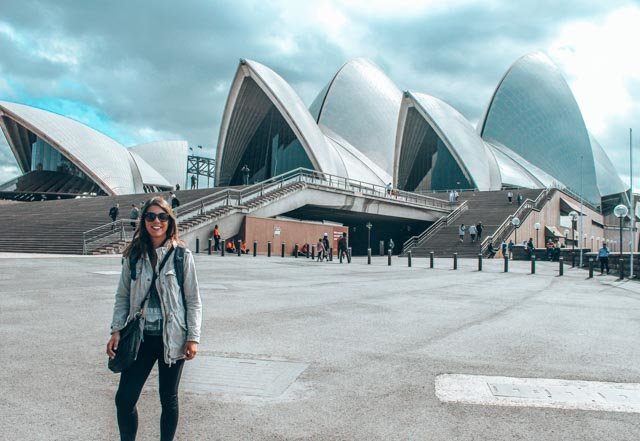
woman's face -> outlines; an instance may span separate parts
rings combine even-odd
[[[150,206],[145,215],[145,227],[148,234],[154,245],[158,246],[162,244],[165,240],[169,223],[169,215],[160,207],[153,205]]]

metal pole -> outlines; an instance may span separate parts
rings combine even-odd
[[[619,260],[619,272],[620,280],[624,279],[624,261],[621,257]]]
[[[297,258],[298,258],[298,254],[299,246],[297,243],[294,246],[294,257]]]
[[[371,264],[371,248],[368,248],[367,253],[368,258],[367,259],[367,264]]]
[[[432,250],[430,253],[430,268],[433,269],[434,267],[434,253]]]
[[[306,258],[309,259],[310,257],[310,248],[308,242],[306,245]]]
[[[211,255],[212,251],[212,240],[210,237],[208,240],[208,255]]]
[[[478,255],[478,271],[482,271],[482,255],[480,252]]]
[[[412,255],[411,251],[408,251],[408,267],[411,267],[412,265]]]
[[[224,257],[225,253],[225,247],[226,249],[225,241],[223,238],[220,242],[221,246],[221,256]]]
[[[256,257],[257,255],[257,241],[254,240],[253,243],[253,257]]]
[[[536,264],[536,260],[535,255],[532,255],[531,260],[531,274],[535,274],[536,269],[535,264]]]
[[[312,245],[311,248],[311,259],[314,259],[315,261],[315,245]]]
[[[242,253],[241,249],[241,245],[242,241],[240,240],[238,240],[237,243],[237,249],[236,249],[238,257],[240,257]]]
[[[563,265],[564,261],[563,257],[559,257],[559,276],[563,276],[564,271],[563,270]]]
[[[589,258],[589,278],[593,278],[594,266],[594,262],[593,258]]]
[[[272,242],[269,241],[268,243],[267,252],[267,257],[271,257],[272,249]]]
[[[285,256],[286,243],[284,241],[281,245],[281,257],[284,258]]]
[[[391,250],[388,250],[388,266],[391,266],[392,262],[392,254]]]
[[[453,256],[453,270],[457,270],[457,255],[458,257],[457,253],[454,253]]]
[[[199,253],[199,238],[196,238],[196,251],[194,252]]]
[[[508,255],[505,255],[504,258],[504,272],[508,272],[508,262],[509,260]]]
[[[631,219],[631,227],[630,234],[631,238],[630,257],[630,265],[629,278],[633,280],[634,272],[634,264],[635,240],[636,236],[635,231],[635,215],[636,211],[635,206],[635,198],[633,192],[633,172],[632,139],[632,130],[630,127],[629,132],[630,158],[630,193],[631,199],[630,203]]]
[[[582,240],[583,234],[583,178],[583,157],[581,154],[580,159],[580,214],[579,212],[580,220],[580,227],[579,240],[583,241]],[[579,265],[581,269],[583,266],[583,248],[581,243],[580,250],[580,256]]]

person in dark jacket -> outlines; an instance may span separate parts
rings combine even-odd
[[[329,252],[333,253],[332,252],[332,250],[330,248],[330,243],[328,237],[328,233],[324,233],[323,239],[324,249],[325,247],[324,257],[328,262],[329,258]]]
[[[112,228],[112,231],[115,227],[115,223],[119,213],[119,203],[116,203],[115,206],[111,207],[109,211],[109,216],[112,220],[111,230]]]
[[[342,232],[342,236],[338,241],[338,255],[340,262],[341,264],[342,262],[343,256],[348,259],[347,234],[346,232]]]

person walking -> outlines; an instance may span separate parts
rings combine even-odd
[[[386,194],[388,198],[389,196],[390,198],[393,187],[391,182],[389,182],[386,186]]]
[[[341,237],[338,241],[338,257],[341,264],[342,262],[343,256],[345,257],[344,258],[348,260],[348,254],[347,237],[347,233],[343,232]]]
[[[392,238],[390,238],[389,241],[389,252],[390,250],[392,255],[395,247],[395,244]]]
[[[502,256],[504,257],[508,257],[507,250],[507,245],[506,240],[503,240],[502,245],[501,243],[501,248]]]
[[[469,228],[469,232],[472,244],[473,243],[474,243],[476,239],[477,230],[475,225],[472,224]]]
[[[322,261],[326,253],[324,242],[323,238],[321,237],[316,245],[317,251],[317,262],[318,262]]]
[[[508,244],[508,251],[509,259],[513,259],[513,250],[515,245],[513,241],[514,240],[510,240]]]
[[[600,261],[601,276],[604,272],[605,267],[606,269],[606,273],[609,274],[610,273],[609,266],[608,258],[610,253],[605,242],[603,242],[602,246],[598,252],[598,258]]]
[[[509,190],[507,194],[507,197],[509,204],[512,204],[513,199],[513,195],[512,191]]]
[[[244,185],[249,185],[249,181],[250,169],[246,163],[241,169],[241,171],[243,175],[243,181]]]
[[[158,362],[158,374],[160,399],[162,410],[160,421],[160,439],[167,441],[174,439],[179,417],[178,388],[185,360],[191,360],[197,355],[201,329],[202,309],[193,255],[179,239],[177,221],[167,201],[160,197],[155,197],[146,202],[142,210],[142,219],[135,232],[132,241],[125,250],[120,281],[117,288],[111,326],[111,336],[105,349],[110,359],[115,357],[120,339],[120,330],[142,310],[141,327],[143,331],[142,338],[135,360],[130,367],[121,372],[115,400],[120,437],[121,441],[133,441],[136,437],[138,426],[137,402],[146,381],[154,365]],[[182,265],[183,282],[181,287],[176,278],[178,264]],[[175,258],[179,247],[183,259]]]
[[[130,212],[130,216],[131,224],[132,228],[135,230],[139,215],[139,211],[136,205],[132,204]]]
[[[532,238],[529,238],[528,242],[526,244],[526,248],[530,261],[534,253],[535,249]]]
[[[478,222],[478,223],[476,226],[477,237],[478,241],[481,241],[483,228],[482,222]]]
[[[197,179],[195,175],[191,175],[191,188],[192,190],[196,188]]]
[[[219,227],[216,223],[212,234],[214,241],[214,251],[220,251],[220,243],[221,237]]]
[[[465,232],[466,228],[464,224],[465,223],[462,223],[459,228],[458,233],[459,231],[459,236],[460,242],[463,242],[464,240]]]
[[[178,207],[180,206],[180,202],[174,192],[171,192],[171,207],[176,218],[178,217]]]
[[[517,199],[516,197],[518,206],[522,205],[523,200],[523,196],[519,193],[518,192]]]
[[[332,251],[328,237],[328,233],[324,233],[323,240],[324,247],[325,251],[324,256],[327,262],[329,261],[329,255],[330,251],[331,253],[334,251]]]
[[[117,203],[112,207],[110,208],[109,213],[109,217],[112,219],[111,230],[114,230],[115,226],[115,223],[119,213],[119,203]]]

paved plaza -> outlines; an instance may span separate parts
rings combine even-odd
[[[520,379],[513,384],[552,384],[543,379],[569,381],[573,384],[606,383],[607,391],[632,390],[640,380],[640,284],[605,275],[587,279],[588,272],[565,267],[564,277],[557,277],[558,263],[538,262],[536,275],[529,274],[529,262],[510,262],[510,273],[504,274],[501,260],[485,260],[483,272],[477,272],[477,261],[461,259],[455,272],[450,259],[436,259],[436,269],[428,269],[428,259],[414,259],[410,269],[405,258],[394,258],[390,268],[385,257],[375,257],[371,266],[360,256],[352,264],[318,263],[302,258],[211,256],[195,256],[204,308],[202,339],[198,358],[186,364],[181,389],[178,440],[640,440],[640,415],[633,405],[614,411],[568,405],[547,406],[545,400],[521,395],[518,406],[490,395],[508,389],[506,378]],[[33,256],[0,254],[0,385],[0,440],[118,440],[113,399],[119,376],[107,371],[105,349],[120,266],[120,256]],[[139,402],[140,440],[158,440],[160,406],[154,373]],[[476,379],[489,398],[474,405],[464,400],[474,392],[460,386],[456,400],[436,388],[455,378]],[[633,391],[619,399],[634,401]]]

